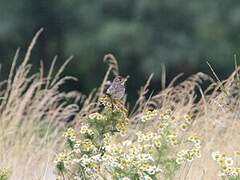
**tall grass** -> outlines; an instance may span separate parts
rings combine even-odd
[[[53,75],[54,61],[49,72],[45,76],[42,67],[38,73],[31,74],[31,66],[29,62],[31,51],[36,41],[42,30],[40,30],[33,39],[20,66],[16,67],[16,62],[18,61],[19,51],[18,49],[16,53],[12,65],[8,80],[1,83],[0,122],[0,168],[4,167],[8,169],[10,174],[11,179],[49,179],[46,178],[53,169],[51,161],[59,144],[60,133],[65,121],[75,114],[78,109],[78,106],[74,104],[66,104],[66,99],[70,98],[69,95],[59,91],[58,89],[66,80],[73,79],[72,77],[68,77],[60,78],[64,65],[56,75]]]
[[[109,85],[110,78],[110,74],[119,75],[118,62],[112,55],[105,56],[104,61],[108,63],[109,67],[103,80],[100,86],[94,90],[86,97],[76,92],[65,93],[59,91],[59,87],[68,80],[77,80],[73,77],[62,77],[62,73],[69,60],[66,61],[56,74],[53,73],[56,59],[54,59],[49,71],[44,73],[42,65],[38,73],[31,74],[31,65],[29,62],[32,50],[38,38],[42,31],[42,28],[34,37],[29,47],[23,60],[19,60],[19,50],[16,52],[9,75],[8,79],[0,83],[0,169],[7,168],[10,179],[54,179],[55,167],[53,160],[56,155],[64,148],[62,137],[63,131],[69,126],[73,127],[74,131],[77,133],[81,132],[83,127],[86,123],[91,127],[95,127],[95,131],[100,132],[96,122],[88,122],[88,117],[98,112],[98,117],[105,117],[112,123],[109,130],[113,130],[116,122],[104,111],[100,102],[102,97],[104,97],[106,89]],[[142,86],[138,92],[139,96],[133,108],[129,109],[126,96],[123,100],[124,109],[128,112],[123,117],[128,120],[127,127],[128,131],[122,136],[117,136],[116,143],[119,147],[123,147],[120,143],[130,140],[134,143],[134,136],[140,131],[144,133],[154,133],[158,131],[158,124],[151,115],[149,121],[143,123],[142,119],[153,112],[171,112],[171,116],[180,121],[173,123],[173,129],[178,128],[183,128],[182,121],[186,115],[190,115],[192,119],[188,126],[178,132],[178,137],[183,139],[191,134],[199,134],[202,140],[201,149],[201,157],[174,170],[172,178],[178,180],[197,180],[220,179],[218,166],[210,156],[215,151],[226,152],[230,154],[239,149],[240,136],[239,129],[240,128],[239,113],[240,86],[239,75],[240,68],[236,66],[235,71],[224,81],[219,80],[214,72],[213,79],[211,76],[201,73],[193,75],[180,83],[176,83],[181,74],[175,78],[166,86],[165,81],[166,73],[162,74],[161,84],[162,90],[154,94],[150,92],[149,87],[152,77],[150,76],[145,85]],[[185,147],[181,146],[175,146],[173,152],[181,151]],[[204,91],[202,88],[202,83],[207,81],[209,85]],[[101,144],[103,136],[96,138],[97,142]],[[19,66],[16,66],[18,60],[21,62]],[[69,119],[73,119],[70,123],[66,123]],[[164,174],[158,177],[167,177]],[[73,101],[67,101],[70,97]],[[103,147],[99,145],[99,151]],[[131,79],[128,81],[135,81]]]

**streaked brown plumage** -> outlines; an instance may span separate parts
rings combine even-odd
[[[106,93],[111,96],[112,99],[120,100],[124,97],[125,93],[125,83],[127,79],[120,76],[116,76],[111,84],[109,88],[108,88]]]

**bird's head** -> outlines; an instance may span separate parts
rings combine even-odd
[[[126,81],[128,80],[129,76],[128,76],[125,78],[121,76],[116,76],[113,81],[113,82],[118,84],[125,85]]]

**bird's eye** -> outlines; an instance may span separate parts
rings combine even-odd
[[[121,77],[117,77],[114,79],[118,82],[122,81],[121,80]]]

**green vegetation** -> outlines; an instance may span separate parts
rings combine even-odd
[[[66,148],[57,156],[55,161],[59,176],[58,179],[105,179],[109,178],[117,180],[122,179],[136,180],[141,179],[172,179],[180,165],[190,162],[197,157],[201,157],[200,155],[201,141],[197,135],[191,135],[186,141],[180,136],[183,130],[181,126],[173,127],[181,121],[174,118],[169,111],[164,113],[154,110],[141,114],[135,119],[135,123],[143,123],[142,129],[138,128],[134,129],[128,125],[127,110],[120,101],[113,103],[111,108],[111,100],[106,96],[100,99],[100,103],[104,106],[100,113],[96,112],[91,114],[82,120],[77,120],[82,122],[79,133],[70,128],[64,133],[66,144]],[[151,126],[156,125],[156,131],[150,129],[145,125],[146,120],[151,121]],[[190,117],[187,115],[184,121],[190,122]]]

